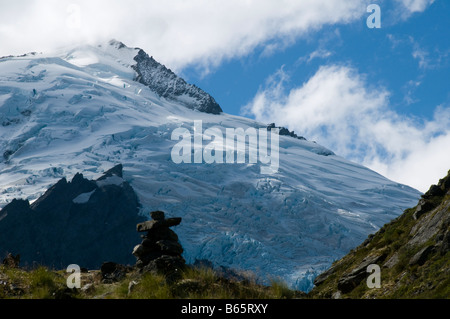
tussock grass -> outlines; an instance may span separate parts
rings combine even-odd
[[[202,268],[186,267],[176,280],[168,280],[165,276],[152,273],[140,273],[137,269],[130,272],[118,282],[110,283],[102,283],[100,271],[92,271],[81,275],[82,289],[68,289],[66,285],[66,281],[69,274],[62,270],[58,271],[42,267],[30,270],[0,266],[0,299],[51,299],[68,298],[91,299],[274,299],[301,298],[306,295],[301,292],[291,290],[285,283],[279,280],[272,280],[270,285],[266,286],[257,283],[254,276],[248,276],[248,279],[240,280],[227,279],[219,275],[211,268]],[[89,286],[91,289],[83,289]]]

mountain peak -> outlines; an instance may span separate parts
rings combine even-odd
[[[221,108],[214,98],[201,89],[194,85],[186,83],[186,81],[179,77],[172,71],[156,61],[154,58],[149,56],[142,48],[134,59],[138,63],[132,67],[137,73],[135,80],[147,86],[163,98],[181,103],[191,109],[194,109],[202,112],[214,114],[219,114],[223,112]]]
[[[117,49],[127,48],[127,47],[123,42],[115,40],[116,39],[113,39],[108,42],[109,45],[115,47]]]
[[[69,55],[72,62],[80,66],[80,63],[77,64],[77,59],[82,64],[90,60],[96,62],[101,59],[92,56],[100,53],[112,57],[114,61],[131,68],[135,72],[133,80],[144,85],[161,97],[169,101],[183,105],[190,109],[212,114],[219,114],[223,112],[219,105],[212,96],[196,86],[188,83],[164,65],[160,63],[150,56],[141,48],[131,48],[120,41],[113,39],[106,44],[100,44],[96,47],[101,52],[88,53],[83,49],[76,49],[71,51]]]

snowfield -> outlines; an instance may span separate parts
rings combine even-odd
[[[312,288],[312,280],[334,261],[362,242],[366,237],[416,203],[421,193],[409,187],[393,182],[366,168],[338,156],[316,143],[285,136],[279,137],[279,171],[274,174],[260,174],[261,163],[227,164],[175,164],[171,158],[171,150],[177,142],[171,139],[172,131],[182,127],[193,133],[194,121],[202,121],[204,130],[211,128],[264,128],[269,124],[223,113],[216,115],[192,110],[192,97],[164,98],[154,90],[136,81],[135,60],[139,50],[121,46],[117,41],[95,47],[86,46],[54,54],[32,54],[20,57],[7,57],[0,60],[0,208],[16,198],[35,200],[62,177],[71,179],[78,171],[91,180],[121,162],[124,167],[124,179],[130,183],[138,195],[142,205],[142,215],[154,210],[164,210],[169,217],[182,216],[183,222],[175,229],[185,250],[184,256],[189,264],[198,259],[208,259],[215,264],[254,272],[268,281],[272,278],[281,278],[292,287],[306,291]],[[74,203],[87,201],[92,194],[85,193],[74,199]],[[176,85],[180,82],[162,81],[163,85]],[[108,180],[104,183],[122,183],[118,180]]]

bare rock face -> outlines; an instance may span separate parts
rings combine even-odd
[[[185,261],[182,255],[183,249],[178,240],[178,236],[169,228],[181,224],[181,218],[170,218],[166,219],[164,212],[156,211],[150,214],[152,220],[137,224],[136,228],[138,232],[148,232],[142,236],[143,240],[140,244],[134,247],[133,254],[137,259],[136,266],[145,272],[149,271],[159,273],[167,276],[170,278],[176,278],[185,265]]]
[[[382,254],[380,255],[370,255],[363,259],[360,265],[358,266],[349,273],[344,274],[338,281],[338,288],[341,292],[346,293],[350,292],[355,288],[368,276],[366,271],[368,266],[372,264],[377,264],[382,262],[387,256]]]
[[[4,258],[8,253],[19,254],[21,266],[29,266],[36,264],[62,269],[71,264],[77,264],[82,267],[94,269],[98,268],[106,261],[112,260],[122,264],[132,264],[135,260],[129,252],[139,237],[134,230],[135,224],[146,220],[138,214],[140,205],[137,196],[129,183],[122,178],[122,165],[117,165],[95,180],[88,180],[80,173],[76,174],[70,182],[64,178],[48,189],[45,194],[31,204],[24,200],[14,200],[0,211],[0,257]]]
[[[212,96],[194,85],[188,83],[163,65],[159,63],[141,49],[138,54],[134,59],[138,63],[133,67],[137,74],[136,81],[145,85],[162,97],[169,100],[176,101],[191,109],[197,110],[201,112],[213,114],[218,114],[222,113],[222,109]]]

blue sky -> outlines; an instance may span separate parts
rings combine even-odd
[[[387,3],[381,5],[382,29],[367,29],[365,17],[348,24],[329,25],[296,40],[292,45],[268,55],[264,54],[266,48],[263,44],[245,56],[226,61],[206,75],[195,65],[182,70],[182,74],[190,81],[194,82],[212,94],[228,113],[241,115],[241,107],[249,103],[259,88],[265,84],[265,80],[282,67],[291,78],[284,89],[288,90],[305,82],[323,65],[338,64],[351,66],[367,76],[369,84],[386,88],[391,93],[390,104],[398,113],[432,120],[435,106],[442,104],[450,105],[450,1],[436,1],[423,12],[414,14],[406,20],[394,21],[387,17],[394,8]]]
[[[0,56],[34,51],[45,52],[62,47],[117,39],[132,47],[141,47],[157,60],[214,96],[226,113],[246,116],[266,123],[275,122],[325,146],[344,157],[369,167],[389,178],[424,191],[450,170],[450,2],[446,0],[230,0],[168,0],[164,1],[148,0],[119,1],[109,0],[30,0],[0,1]],[[366,25],[368,4],[379,4],[381,11],[381,29],[369,29]]]

